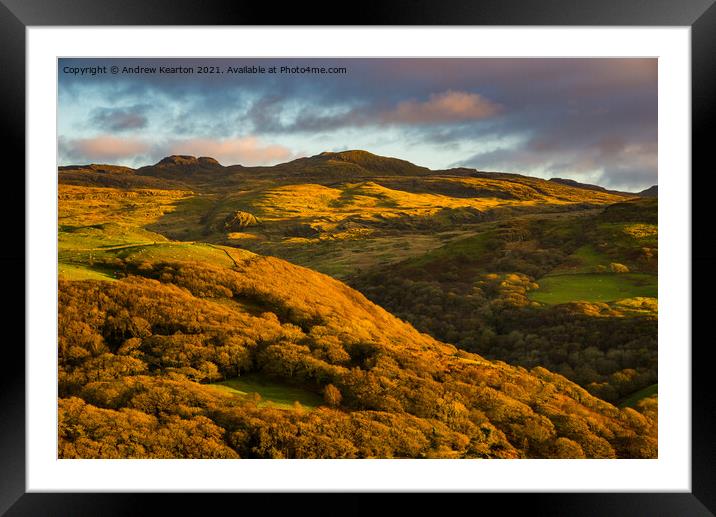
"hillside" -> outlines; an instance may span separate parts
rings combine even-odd
[[[606,192],[615,194],[619,195],[635,197],[642,194],[634,194],[627,192],[617,191],[613,190],[609,190],[603,187],[597,185],[582,183],[571,179],[559,178],[552,178],[548,181],[551,181],[574,187],[601,192]]]
[[[78,168],[60,171],[60,184],[112,187],[126,189],[162,188],[192,192],[191,200],[178,202],[164,218],[155,221],[150,230],[175,240],[196,240],[250,249],[260,253],[274,255],[343,278],[354,271],[395,261],[433,249],[471,229],[471,225],[521,214],[578,211],[624,200],[624,196],[607,192],[592,192],[571,186],[525,176],[460,169],[431,171],[402,160],[377,156],[362,150],[338,153],[326,153],[270,167],[222,166],[212,159],[181,156],[167,157],[156,164],[123,174],[108,175]],[[261,223],[236,231],[224,222],[239,211]],[[363,251],[356,255],[356,247]]]
[[[498,457],[654,457],[656,453],[655,355],[656,301],[650,296],[656,269],[656,202],[517,175],[460,169],[436,171],[361,151],[322,154],[271,167],[224,166],[211,159],[176,155],[135,170],[104,165],[62,167],[59,172],[59,271],[60,457]],[[572,284],[546,291],[546,279],[572,276],[581,282],[594,275],[615,280],[617,292],[629,284],[630,275],[647,275],[646,296],[594,302],[570,301]],[[557,302],[530,299],[541,290]],[[576,372],[572,365],[580,362],[596,370]],[[610,272],[613,263],[630,269],[629,273]],[[625,404],[622,410],[600,398]],[[543,366],[578,380],[579,385]]]
[[[638,193],[639,196],[644,197],[658,197],[658,185],[654,185]]]
[[[347,179],[387,175],[408,176],[419,176],[431,174],[430,169],[415,165],[407,161],[394,158],[380,156],[361,150],[353,150],[340,152],[324,152],[314,156],[299,159],[272,167],[262,168],[264,172],[268,172],[273,175],[284,175],[319,178],[326,175],[332,179],[340,178]]]
[[[491,362],[421,334],[336,280],[271,257],[245,256],[229,267],[130,255],[107,264],[120,272],[118,281],[60,281],[60,457],[388,457],[578,457],[651,456],[655,454],[655,422],[631,409],[620,410],[591,396],[569,381],[539,368],[531,371]],[[250,375],[318,394],[336,392],[312,412],[299,406],[287,411],[259,405],[257,400],[214,389],[206,383]],[[188,450],[183,436],[197,436]]]
[[[614,403],[657,381],[657,200],[637,199],[608,205],[605,210],[585,211],[578,215],[516,217],[480,227],[479,231],[419,256],[351,276],[347,281],[371,299],[424,332],[490,358],[530,367],[540,365],[560,373],[577,382],[594,394]]]

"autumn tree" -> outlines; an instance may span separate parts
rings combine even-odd
[[[327,404],[332,407],[338,407],[342,400],[342,395],[339,389],[332,384],[327,384],[324,389],[324,399]]]

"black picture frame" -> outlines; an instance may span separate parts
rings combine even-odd
[[[452,495],[472,498],[467,504],[498,503],[528,507],[534,515],[714,515],[716,511],[716,405],[711,397],[709,349],[712,343],[700,332],[716,305],[715,298],[704,294],[716,288],[715,275],[710,274],[716,264],[716,255],[710,249],[711,191],[712,149],[708,129],[716,124],[716,0],[473,0],[394,0],[363,4],[349,15],[340,13],[339,6],[299,3],[276,5],[233,1],[155,0],[0,0],[0,122],[2,129],[4,200],[14,199],[19,205],[11,209],[3,202],[6,217],[5,242],[18,243],[0,247],[0,262],[5,270],[6,291],[5,328],[19,330],[19,339],[4,339],[4,365],[0,383],[0,515],[142,515],[150,503],[159,502],[165,512],[195,513],[207,508],[202,501],[180,494],[115,494],[25,493],[25,377],[24,328],[25,304],[24,279],[33,272],[25,269],[25,228],[17,214],[24,214],[25,126],[25,33],[27,26],[148,25],[449,25],[691,26],[692,43],[692,169],[700,172],[692,175],[692,278],[698,278],[692,289],[692,343],[669,343],[664,346],[692,346],[692,491],[688,493],[553,493]],[[321,513],[333,513],[329,507],[340,504],[340,513],[364,513],[377,505],[374,494],[352,494],[339,503],[324,499]],[[278,496],[271,495],[271,511],[295,511],[296,499],[308,495]],[[241,507],[248,511],[257,495],[212,495],[212,507],[229,503],[228,497],[243,497]],[[403,511],[425,506],[423,493],[403,498]]]

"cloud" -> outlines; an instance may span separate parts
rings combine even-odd
[[[224,165],[240,164],[250,166],[275,164],[296,157],[289,148],[274,144],[263,144],[258,138],[251,136],[222,139],[208,139],[202,138],[176,139],[153,142],[148,139],[104,135],[90,138],[72,139],[59,137],[60,162],[77,164],[90,163],[111,163],[132,166],[138,166],[154,163],[166,156],[175,154],[201,156],[208,156],[216,159]]]
[[[148,121],[144,112],[148,107],[145,105],[135,105],[130,107],[116,108],[99,107],[93,110],[90,117],[91,124],[102,131],[113,131],[118,132],[143,128],[147,126]]]
[[[479,94],[461,91],[448,90],[438,93],[429,94],[427,100],[403,100],[393,103],[392,107],[383,107],[380,99],[373,99],[352,106],[348,99],[336,105],[326,104],[320,107],[309,105],[296,109],[294,105],[276,97],[261,97],[247,110],[246,118],[252,122],[254,131],[276,133],[330,131],[342,128],[360,128],[368,126],[418,126],[473,122],[491,118],[503,110],[502,106],[487,99]]]
[[[656,183],[658,60],[651,58],[453,58],[383,58],[192,59],[192,65],[228,66],[275,65],[346,66],[349,73],[342,75],[221,74],[177,75],[168,74],[79,76],[63,73],[64,66],[118,65],[175,66],[189,62],[181,59],[64,59],[60,60],[59,91],[59,132],[71,138],[84,137],[88,119],[96,122],[94,133],[151,137],[153,144],[148,156],[154,157],[162,143],[191,141],[219,140],[218,151],[227,153],[227,162],[268,159],[282,154],[263,142],[278,143],[313,154],[339,146],[362,147],[380,154],[394,154],[434,168],[444,168],[456,162],[531,174],[578,175],[583,179],[597,176],[612,186],[634,181],[633,189]],[[236,135],[251,135],[259,142],[240,148]],[[143,104],[151,104],[145,111],[128,109]],[[142,127],[141,115],[148,119]]]
[[[270,164],[288,160],[294,156],[291,150],[284,146],[272,144],[263,145],[258,138],[251,136],[244,137],[221,139],[215,139],[197,138],[172,141],[160,147],[166,150],[165,155],[178,154],[185,154],[199,156],[207,156],[215,158],[224,165],[239,164],[252,166]]]
[[[485,119],[494,116],[502,110],[501,106],[486,99],[479,94],[457,91],[448,91],[437,94],[431,94],[428,100],[423,102],[412,100],[400,102],[394,110],[381,114],[380,119],[388,123],[409,124],[422,124],[456,122]]]
[[[141,138],[125,138],[108,135],[104,135],[88,138],[68,139],[60,136],[59,143],[60,160],[65,163],[114,162],[130,159],[144,155],[152,148],[151,144]]]
[[[655,142],[649,141],[632,142],[617,136],[611,136],[591,141],[580,142],[577,146],[574,141],[562,142],[544,136],[526,140],[517,145],[476,154],[453,165],[472,167],[482,170],[516,172],[544,177],[564,177],[586,182],[597,183],[608,188],[633,191],[645,188],[657,182],[657,146]]]

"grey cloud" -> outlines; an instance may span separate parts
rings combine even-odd
[[[123,131],[140,129],[147,126],[148,120],[145,113],[150,106],[138,104],[126,107],[100,107],[93,110],[90,117],[90,123],[102,132],[111,131],[119,132]]]
[[[527,140],[515,148],[504,148],[482,153],[478,153],[452,165],[471,167],[483,170],[515,172],[530,174],[538,170],[540,176],[551,177],[565,177],[588,182],[595,182],[608,188],[627,190],[640,190],[657,183],[657,153],[656,144],[650,141],[630,142],[616,138],[582,142],[578,145],[543,138]]]
[[[63,59],[60,63],[60,101],[79,102],[89,93],[104,99],[104,106],[151,103],[154,108],[144,123],[180,138],[227,138],[249,133],[271,142],[277,137],[320,138],[327,150],[345,142],[346,130],[369,131],[382,141],[389,130],[407,146],[428,146],[445,157],[444,167],[454,162],[530,172],[547,169],[561,175],[603,175],[602,181],[609,186],[656,183],[657,59],[303,59],[189,59],[136,60],[122,59]],[[303,64],[349,67],[348,75],[203,74],[190,76],[160,75],[129,75],[80,77],[62,73],[62,66],[186,64],[190,62],[217,66]],[[523,143],[495,154],[477,152],[487,140],[492,148],[499,141]],[[132,131],[125,126],[142,123],[129,117],[106,131]],[[475,145],[474,156],[458,161],[454,150],[468,148]],[[441,99],[448,92],[463,92],[464,98]],[[461,117],[460,112],[472,113],[471,117]]]
[[[325,111],[334,111],[329,114],[321,114],[314,106],[302,108],[290,121],[285,122],[286,115],[280,99],[272,98],[261,99],[251,106],[246,115],[253,125],[255,131],[277,133],[328,131],[346,127],[385,126],[442,126],[448,124],[472,122],[492,118],[500,113],[503,107],[476,93],[450,90],[442,92],[432,93],[426,98],[405,100],[389,106],[384,106],[378,103],[350,107],[345,105],[334,107],[323,106]]]

